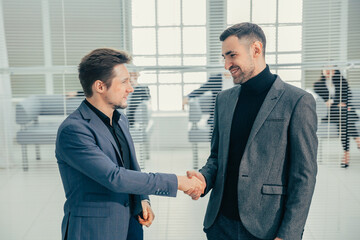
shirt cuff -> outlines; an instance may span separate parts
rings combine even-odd
[[[151,203],[150,200],[146,199],[145,199],[141,201],[146,201],[151,207]]]

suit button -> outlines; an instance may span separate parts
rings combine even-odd
[[[129,202],[125,202],[124,205],[126,207],[130,206],[129,205]]]

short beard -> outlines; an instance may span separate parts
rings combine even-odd
[[[127,103],[120,105],[113,105],[114,110],[119,109],[124,109],[128,107]]]
[[[254,73],[254,68],[252,68],[250,72],[246,73],[246,74],[241,71],[241,69],[239,70],[243,73],[239,76],[240,77],[234,78],[233,79],[234,84],[242,84],[246,82],[251,78],[252,78],[252,77]]]

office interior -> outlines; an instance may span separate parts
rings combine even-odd
[[[212,76],[221,76],[224,82],[222,89],[232,87],[231,78],[223,66],[219,36],[225,28],[241,22],[252,22],[261,26],[267,36],[266,61],[272,73],[277,74],[286,82],[312,93],[317,103],[319,146],[317,160],[319,169],[315,191],[303,238],[307,240],[357,239],[360,234],[360,152],[353,138],[350,139],[350,166],[345,169],[339,166],[344,153],[338,128],[332,123],[323,120],[327,113],[326,104],[314,90],[313,86],[324,69],[338,69],[347,81],[351,92],[351,102],[356,112],[360,117],[360,0],[133,0],[0,0],[0,240],[44,240],[61,239],[61,223],[65,198],[54,152],[55,135],[58,125],[82,102],[81,87],[77,75],[77,66],[84,55],[96,48],[109,47],[128,51],[133,57],[133,64],[127,66],[129,71],[138,73],[138,84],[149,88],[150,99],[140,102],[138,109],[133,112],[135,121],[130,130],[134,140],[138,159],[143,172],[166,172],[185,175],[187,170],[201,168],[209,157],[211,126],[207,123],[211,113],[211,87],[206,86],[200,97],[190,98],[184,106],[184,97],[200,87]],[[144,230],[145,239],[163,240],[206,239],[202,225],[207,204],[208,196],[195,201],[179,191],[177,198],[150,197],[156,217],[151,227]],[[355,125],[360,133],[360,124],[358,120]]]

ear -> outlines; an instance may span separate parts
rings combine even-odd
[[[263,54],[263,44],[259,41],[255,41],[252,46],[253,50],[253,54],[254,58],[256,58],[263,55],[262,52]]]
[[[100,80],[96,80],[93,85],[93,92],[103,93],[105,91],[106,87],[104,83]]]

